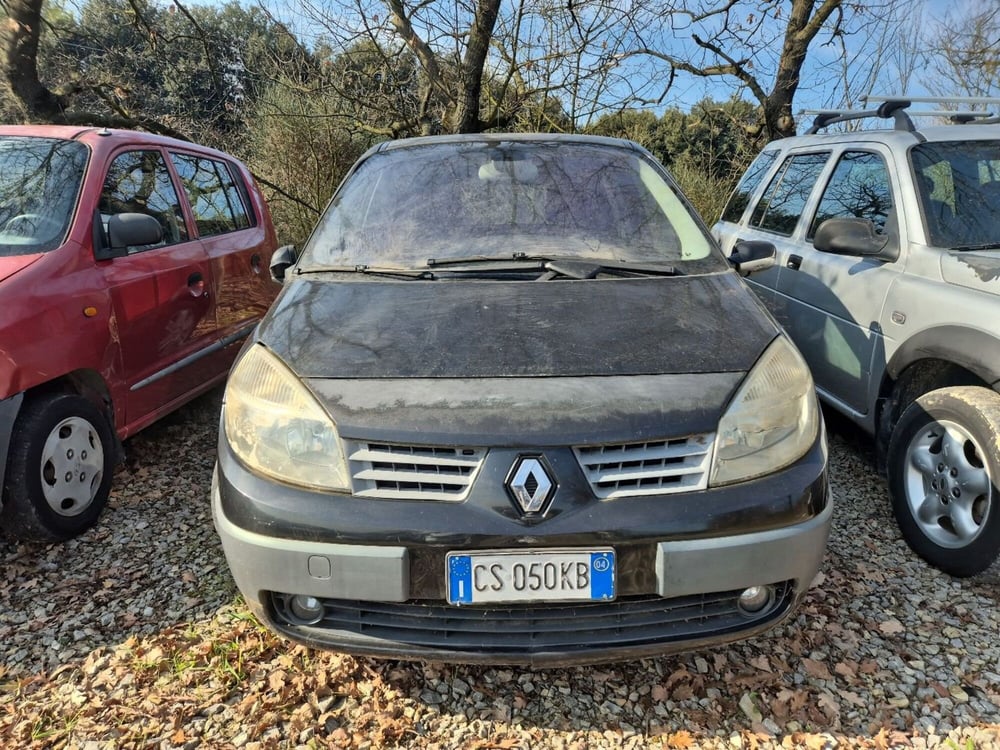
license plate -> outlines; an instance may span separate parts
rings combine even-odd
[[[615,552],[611,549],[590,550],[489,551],[470,554],[452,552],[447,555],[448,600],[450,604],[461,604],[611,600],[615,598]]]

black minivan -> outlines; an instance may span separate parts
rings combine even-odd
[[[382,143],[363,156],[345,178],[299,256],[289,247],[276,254],[272,269],[285,288],[234,366],[226,391],[213,493],[214,518],[233,576],[255,615],[284,636],[307,645],[375,656],[440,661],[553,665],[627,659],[718,644],[764,631],[787,617],[808,588],[822,561],[832,515],[824,428],[809,372],[796,348],[744,284],[738,268],[769,263],[773,248],[747,242],[727,261],[663,167],[643,148],[627,141],[581,136],[489,134],[422,138]]]

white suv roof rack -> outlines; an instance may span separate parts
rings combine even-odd
[[[874,118],[894,118],[894,129],[912,132],[917,131],[911,116],[933,116],[946,117],[954,123],[961,124],[973,122],[994,124],[1000,122],[1000,117],[995,116],[993,112],[969,110],[907,110],[914,102],[933,104],[974,104],[986,106],[1000,106],[1000,98],[982,97],[951,97],[867,95],[860,98],[863,104],[879,102],[877,108],[857,110],[805,110],[801,114],[811,114],[816,116],[811,127],[806,134],[814,134],[824,127],[835,123],[859,119]]]

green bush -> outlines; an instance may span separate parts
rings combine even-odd
[[[262,180],[274,220],[280,243],[302,245],[337,186],[352,164],[375,141],[371,136],[350,131],[350,123],[337,113],[329,96],[278,82],[267,91],[250,120],[245,158],[252,171]]]
[[[721,177],[710,175],[691,156],[683,155],[675,159],[670,171],[682,190],[709,228],[718,220],[727,201],[739,178],[740,172],[734,171],[733,176]]]

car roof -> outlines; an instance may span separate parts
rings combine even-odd
[[[797,135],[773,141],[764,150],[775,150],[810,145],[831,145],[847,143],[875,143],[904,148],[926,142],[961,141],[1000,141],[1000,124],[949,124],[947,125],[933,125],[911,131],[890,128],[858,130],[843,132],[829,132]]]
[[[633,141],[610,137],[560,133],[517,133],[505,132],[493,133],[482,133],[425,136],[387,141],[376,146],[377,150],[386,151],[424,145],[452,143],[456,144],[469,143],[572,143],[598,145],[625,148],[643,153],[647,151]]]
[[[232,161],[234,157],[221,151],[192,142],[142,131],[81,126],[32,124],[30,125],[10,125],[0,126],[0,136],[38,137],[77,141],[88,145],[98,151],[112,150],[122,145],[148,145],[168,147],[176,149],[193,150],[212,155]]]

